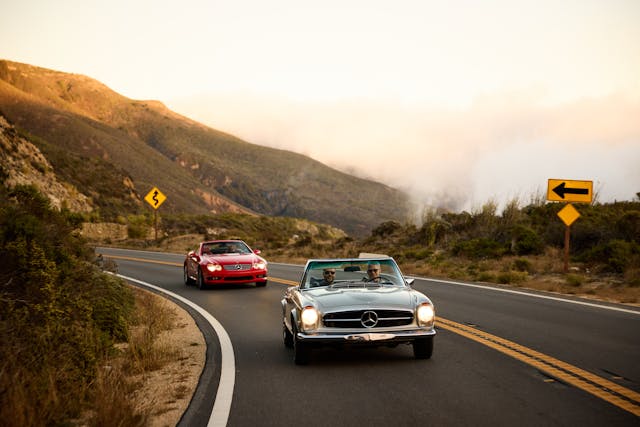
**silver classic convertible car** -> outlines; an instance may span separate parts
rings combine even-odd
[[[308,364],[310,352],[314,347],[326,345],[348,345],[395,346],[401,343],[412,344],[415,358],[427,359],[432,356],[433,348],[435,313],[433,303],[423,294],[411,288],[413,279],[405,279],[395,261],[391,257],[328,259],[308,260],[300,284],[287,289],[281,302],[283,319],[283,337],[285,346],[293,348],[295,364]]]

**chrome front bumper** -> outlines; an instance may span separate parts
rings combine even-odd
[[[411,342],[417,339],[421,339],[434,336],[436,333],[435,328],[430,330],[421,330],[403,331],[381,332],[345,333],[309,333],[297,332],[297,339],[309,343],[324,344],[382,344],[380,345],[407,342]]]

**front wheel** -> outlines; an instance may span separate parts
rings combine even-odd
[[[431,359],[433,352],[433,336],[426,338],[416,339],[413,343],[414,357],[417,359]]]
[[[293,338],[294,360],[295,365],[305,365],[309,363],[310,350],[307,344],[303,342],[297,338],[297,329],[294,325],[293,330]]]
[[[264,281],[255,282],[256,287],[265,287],[267,285],[267,281],[266,280]]]
[[[198,287],[201,290],[205,289],[205,284],[203,275],[200,269],[198,269],[197,281]]]
[[[289,348],[293,348],[294,344],[294,340],[293,336],[285,324],[283,324],[283,340],[285,347]]]
[[[185,264],[183,269],[184,273],[184,283],[187,287],[188,286],[192,284],[192,281],[188,273],[188,269],[186,265]]]

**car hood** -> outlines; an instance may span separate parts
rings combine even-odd
[[[334,311],[369,308],[375,308],[414,309],[415,303],[411,288],[395,287],[381,287],[343,288],[328,287],[309,290],[304,295],[314,302],[317,308],[324,313]]]
[[[205,263],[214,261],[222,265],[235,264],[247,264],[256,262],[260,260],[260,258],[254,254],[221,254],[213,256],[211,255],[206,255],[202,257],[202,261]]]

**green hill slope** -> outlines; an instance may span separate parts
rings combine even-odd
[[[300,217],[333,225],[355,235],[363,235],[383,221],[406,219],[409,201],[406,194],[379,183],[357,178],[330,168],[303,155],[252,144],[228,134],[212,129],[173,112],[157,101],[135,101],[120,95],[90,78],[2,60],[0,64],[0,112],[43,152],[57,173],[92,199],[105,217],[141,205],[140,200],[155,185],[169,197],[161,209],[170,212],[252,212],[269,215]],[[122,193],[133,194],[128,199]]]

